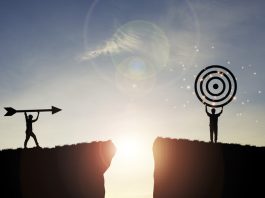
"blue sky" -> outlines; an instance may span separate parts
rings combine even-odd
[[[63,111],[52,116],[47,113],[41,114],[38,122],[33,127],[41,145],[45,147],[82,142],[113,139],[114,143],[131,138],[142,144],[137,146],[143,149],[142,158],[147,160],[146,165],[127,172],[118,172],[126,169],[121,167],[139,163],[136,158],[135,161],[122,162],[121,156],[117,156],[106,176],[108,197],[152,197],[152,169],[153,165],[151,149],[154,138],[158,136],[193,139],[209,141],[208,119],[204,111],[204,107],[193,93],[194,76],[205,66],[216,64],[226,66],[234,73],[238,80],[237,100],[224,107],[224,112],[219,120],[220,142],[247,144],[265,146],[265,101],[264,78],[265,72],[264,61],[265,47],[264,31],[265,23],[264,2],[260,0],[251,1],[183,0],[143,0],[131,1],[123,0],[87,1],[83,0],[45,1],[30,0],[22,1],[0,1],[0,100],[2,107],[11,106],[18,109],[31,108],[46,108],[53,105],[63,109]],[[15,148],[23,146],[25,125],[23,114],[10,117],[3,117],[0,121],[1,138],[0,148]],[[123,175],[130,176],[131,172],[136,172],[129,181],[124,181]],[[123,184],[123,192],[119,186]],[[123,32],[130,32],[127,36]],[[4,108],[0,112],[4,115]],[[31,140],[30,145],[35,146]]]

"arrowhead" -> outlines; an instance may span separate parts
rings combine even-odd
[[[52,114],[54,114],[60,111],[62,110],[56,107],[52,106]]]
[[[16,110],[14,108],[10,107],[5,107],[6,111],[7,111],[5,115],[3,116],[11,116],[15,114],[16,112]]]

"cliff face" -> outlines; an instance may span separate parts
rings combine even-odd
[[[80,197],[103,198],[105,194],[104,181],[104,173],[108,168],[115,153],[115,147],[111,141],[105,142],[94,142],[68,146],[58,147],[50,149],[36,149],[36,148],[24,150],[20,149],[14,150],[4,150],[0,152],[0,166],[1,178],[0,189],[1,197],[25,197],[30,198],[43,197]]]
[[[220,197],[265,197],[265,148],[225,144],[213,144],[193,141],[158,138],[154,141],[153,150],[155,163],[154,180],[154,198],[201,197],[207,197],[211,198]]]

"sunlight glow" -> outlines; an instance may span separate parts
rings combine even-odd
[[[116,153],[113,159],[110,167],[105,175],[106,198],[132,198],[136,197],[143,198],[152,198],[153,182],[153,167],[154,167],[152,155],[152,144],[154,140],[153,138],[147,138],[144,133],[138,133],[128,132],[123,135],[121,134],[112,139],[116,147]],[[141,131],[138,127],[140,126],[144,127],[144,125],[137,125],[137,126],[138,130],[131,130],[134,131]],[[133,127],[129,122],[127,126]]]
[[[125,136],[120,138],[116,141],[115,140],[115,144],[117,148],[117,150],[116,157],[120,159],[128,161],[128,160],[133,161],[141,155],[141,151],[143,147],[143,146],[141,143],[141,139],[136,137],[129,136]]]

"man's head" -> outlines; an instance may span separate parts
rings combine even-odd
[[[30,115],[28,117],[31,121],[33,117],[34,116]]]
[[[215,114],[215,108],[212,108],[211,110],[212,114]]]

